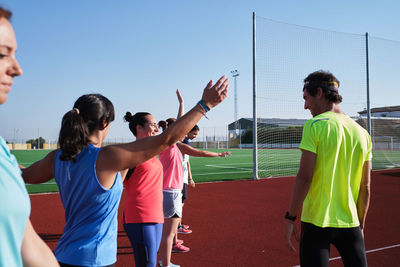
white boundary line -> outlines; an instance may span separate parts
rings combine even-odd
[[[398,247],[400,247],[400,244],[395,244],[397,245],[388,246],[380,248],[374,249],[373,249],[366,251],[366,255],[368,253],[384,250],[393,248]],[[340,255],[339,257],[330,258],[329,261],[338,260],[336,259],[341,259]],[[295,267],[300,267],[300,265],[295,265],[297,266],[292,266]]]
[[[59,192],[48,192],[46,193],[34,193],[28,194],[31,196],[44,195],[59,194]]]
[[[24,184],[29,186],[32,185],[56,185],[56,183],[54,182],[45,182],[47,183],[35,184],[30,184],[28,183]]]

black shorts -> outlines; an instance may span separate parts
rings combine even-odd
[[[183,204],[186,199],[187,199],[188,195],[188,184],[186,183],[183,184],[182,195],[182,202]]]
[[[360,227],[346,228],[334,228],[328,227],[324,228],[318,227],[310,223],[302,222],[301,227],[300,254],[300,260],[301,266],[329,266],[329,260],[330,244],[333,244],[341,255],[344,266],[367,266],[367,262],[366,257],[364,241]]]

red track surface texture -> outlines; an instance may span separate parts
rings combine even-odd
[[[294,266],[299,264],[298,255],[289,251],[283,242],[284,222],[283,216],[288,204],[293,183],[293,177],[288,178],[264,179],[257,181],[238,181],[204,184],[198,184],[194,190],[190,190],[189,199],[185,205],[183,221],[191,226],[193,230],[192,234],[180,236],[191,249],[189,253],[179,254],[173,253],[172,261],[184,267],[209,266]],[[400,170],[373,172],[371,203],[365,232],[366,246],[367,251],[391,246],[395,247],[367,253],[369,266],[400,266],[400,214],[399,210],[400,202]],[[58,194],[31,195],[32,207],[31,221],[36,230],[53,250],[63,230],[64,220],[63,209]],[[117,266],[134,266],[132,248],[120,224],[118,242],[118,257]],[[343,266],[339,259],[331,261],[331,266]],[[338,256],[336,249],[331,249],[331,257]],[[121,202],[123,206],[124,195]]]

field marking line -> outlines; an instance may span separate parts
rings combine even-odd
[[[209,175],[226,174],[245,173],[249,172],[253,172],[253,168],[244,168],[238,167],[224,166],[228,164],[222,164],[218,165],[214,164],[208,164],[204,166],[211,167],[213,167],[223,169],[228,169],[239,170],[243,170],[241,171],[222,172],[206,173],[201,173],[199,174],[193,173],[193,176],[204,176]],[[279,170],[288,171],[295,169],[297,170],[297,168],[282,168]],[[268,172],[268,169],[260,169],[257,171],[262,172]],[[276,178],[284,177],[283,176],[280,176]],[[285,177],[289,175],[285,175],[284,178]],[[231,164],[234,165],[238,165],[236,164]],[[293,176],[294,175],[290,175],[288,176]]]
[[[233,167],[229,166],[220,165],[216,165],[208,164],[210,165],[206,165],[204,166],[211,167],[212,167],[224,169],[233,169],[244,170],[249,171],[247,170],[252,170],[252,168],[243,168],[237,167],[231,166]]]
[[[252,172],[252,170],[250,169],[243,171],[238,171],[224,172],[208,173],[203,173],[199,174],[193,173],[193,176],[201,176],[210,175],[225,174],[230,174],[241,173],[245,173]]]
[[[248,163],[244,162],[245,163],[241,162],[243,163],[225,163],[217,164],[213,164],[209,165],[211,164],[207,164],[204,166],[218,166],[231,165],[235,166],[236,165],[251,165],[252,167],[252,163]]]
[[[395,163],[389,159],[385,152],[383,154],[387,161],[388,161],[392,164],[398,167],[400,166],[400,165],[399,165]]]
[[[60,194],[58,193],[60,192],[49,192],[45,193],[31,193],[29,194],[30,196],[43,195]]]
[[[236,169],[249,170],[253,170],[253,167],[246,168],[236,167],[224,166],[227,164],[214,165],[216,164],[208,164],[204,166],[211,167],[219,168],[232,169]],[[279,170],[289,170],[298,169],[298,167],[289,167],[285,168],[279,168]],[[267,171],[267,169],[259,169],[259,171]],[[269,169],[273,169],[275,168],[271,168]]]
[[[366,254],[369,253],[380,251],[393,248],[398,247],[400,247],[400,244],[394,244],[396,245],[388,246],[384,247],[375,249],[368,250],[367,249]],[[334,257],[329,259],[329,261],[338,260],[336,259],[341,259],[341,258],[339,255],[338,257]],[[292,266],[295,267],[300,267],[300,265],[295,265],[297,266]]]
[[[46,183],[48,182],[44,183],[38,184],[32,184],[28,183],[24,184],[29,186],[32,185],[56,185],[56,183],[54,182]]]

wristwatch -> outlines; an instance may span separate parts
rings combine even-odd
[[[295,221],[297,216],[290,216],[289,212],[287,211],[285,214],[285,219],[287,219],[293,222]]]

